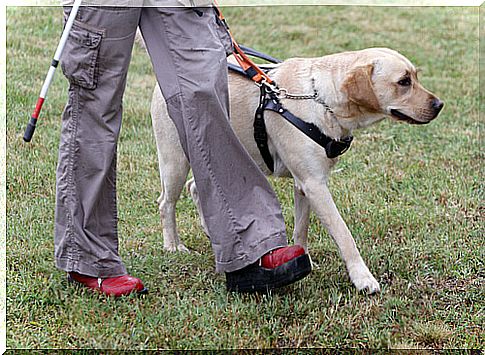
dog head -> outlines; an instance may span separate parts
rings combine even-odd
[[[346,95],[349,102],[361,111],[384,114],[397,120],[413,124],[425,124],[436,118],[442,109],[444,104],[438,97],[427,90],[419,83],[416,69],[409,60],[397,52],[389,49],[379,48],[373,48],[362,51],[344,79],[341,89]]]

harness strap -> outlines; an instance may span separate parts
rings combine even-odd
[[[266,101],[266,89],[263,84],[260,88],[260,98],[258,107],[256,111],[253,125],[254,131],[254,138],[261,155],[265,163],[269,170],[273,173],[274,171],[274,161],[270,153],[268,145],[268,138],[264,118],[264,113]]]
[[[266,165],[271,172],[274,173],[274,160],[269,150],[268,143],[268,137],[264,120],[264,110],[270,110],[279,114],[308,137],[325,149],[327,157],[331,159],[335,158],[345,153],[350,147],[353,137],[349,136],[336,140],[326,135],[315,125],[304,121],[284,108],[277,97],[273,94],[267,95],[265,86],[260,86],[260,98],[258,107],[256,111],[253,125],[254,131],[254,138],[261,155]]]
[[[229,70],[234,72],[247,78],[247,75],[245,71],[238,65],[234,64],[228,62],[228,68]]]
[[[265,53],[260,52],[252,48],[240,44],[239,47],[247,54],[251,56],[265,60],[268,62],[275,64],[282,63],[282,60],[273,57]]]
[[[327,157],[331,159],[339,156],[346,152],[350,148],[353,138],[352,136],[343,137],[339,140],[333,139],[326,135],[315,125],[304,121],[287,110],[286,110],[275,96],[270,99],[265,99],[264,109],[273,111],[278,113],[307,136],[325,149]]]

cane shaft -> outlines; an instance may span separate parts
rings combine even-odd
[[[81,4],[82,0],[75,0],[70,14],[66,22],[65,27],[55,53],[48,72],[45,79],[33,113],[26,128],[23,138],[25,142],[30,142],[32,138],[41,110],[49,88],[52,81],[61,56],[78,11]]]

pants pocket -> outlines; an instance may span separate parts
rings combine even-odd
[[[70,83],[89,89],[95,89],[98,81],[98,61],[100,46],[104,31],[88,26],[76,21],[73,25],[64,49],[64,53],[61,60],[62,71]]]

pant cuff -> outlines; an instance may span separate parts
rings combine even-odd
[[[57,268],[66,272],[75,272],[84,275],[99,278],[106,278],[122,276],[127,274],[126,267],[122,264],[114,267],[106,268],[97,268],[91,264],[86,263],[81,261],[74,261],[63,259],[56,259],[56,264]]]
[[[286,234],[283,232],[275,236],[272,236],[262,241],[255,248],[249,252],[241,256],[234,260],[227,262],[218,262],[216,259],[216,272],[220,273],[225,272],[231,272],[239,270],[256,262],[264,255],[270,251],[279,248],[288,246]]]

